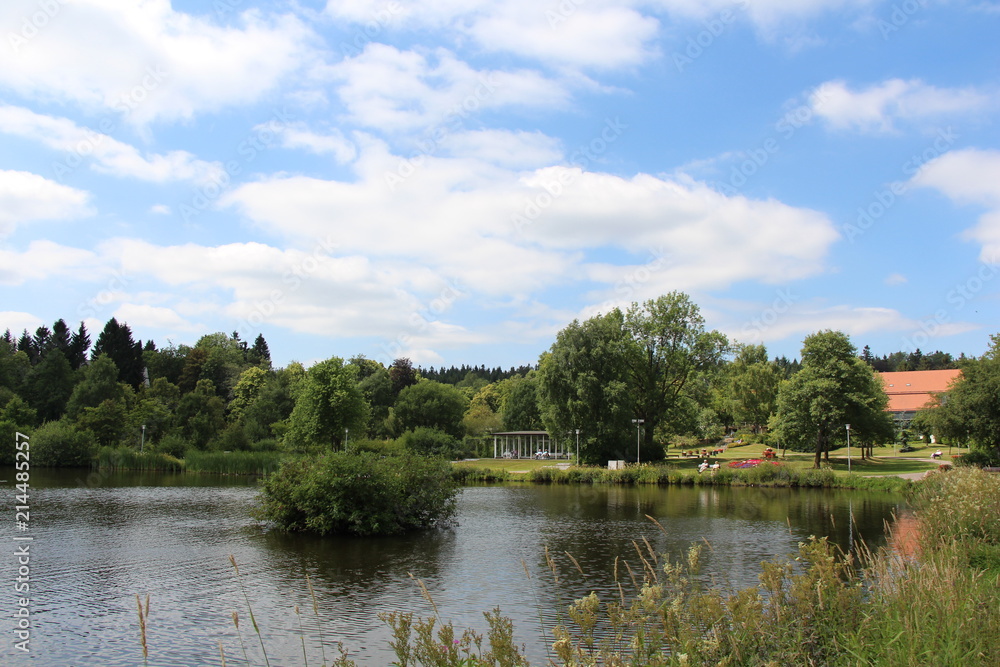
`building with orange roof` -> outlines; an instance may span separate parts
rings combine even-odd
[[[880,373],[889,399],[887,410],[893,414],[897,424],[907,425],[918,411],[932,401],[933,395],[946,392],[952,383],[962,375],[959,369],[939,370],[884,372]]]

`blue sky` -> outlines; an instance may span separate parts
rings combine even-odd
[[[238,331],[248,340],[263,332],[278,364],[360,354],[385,362],[406,355],[422,366],[533,364],[567,322],[675,290],[687,291],[701,307],[708,324],[740,342],[765,343],[772,354],[796,356],[806,334],[838,328],[877,354],[918,348],[979,355],[997,330],[1000,248],[1000,3],[955,1],[785,0],[344,1],[7,0],[0,12],[0,326],[18,332],[62,318],[96,332],[114,315],[144,340],[192,344],[204,333]]]

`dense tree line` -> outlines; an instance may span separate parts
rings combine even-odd
[[[445,384],[456,385],[464,381],[468,382],[472,379],[479,379],[491,384],[516,376],[524,376],[532,370],[537,370],[537,366],[522,365],[516,368],[512,367],[505,371],[500,367],[488,368],[484,365],[476,366],[463,365],[459,367],[453,366],[447,368],[443,367],[437,368],[419,369],[422,377]]]
[[[930,354],[924,354],[919,348],[912,352],[906,352],[900,351],[878,357],[873,355],[869,347],[865,346],[860,356],[862,360],[878,372],[889,372],[939,370],[947,370],[959,368],[966,359],[964,353],[957,359],[950,354],[940,351],[936,351]]]
[[[267,341],[260,334],[251,344],[235,333],[205,334],[193,346],[137,341],[128,325],[111,318],[93,340],[83,323],[73,329],[62,320],[16,337],[8,330],[0,338],[0,433],[33,432],[49,447],[51,463],[84,464],[97,446],[137,446],[183,458],[187,450],[277,450],[306,453],[387,446],[418,453],[454,457],[492,454],[492,433],[507,430],[545,430],[559,439],[579,430],[581,460],[595,464],[615,459],[650,461],[662,458],[669,447],[698,446],[735,431],[782,447],[815,452],[817,462],[844,439],[848,422],[856,444],[870,447],[893,436],[876,370],[931,369],[961,365],[978,384],[998,362],[993,357],[973,360],[941,353],[895,353],[878,358],[866,346],[860,354],[844,333],[825,331],[806,337],[800,359],[770,358],[764,345],[742,345],[706,328],[699,309],[686,294],[675,292],[567,325],[535,366],[505,369],[470,366],[422,370],[403,357],[388,365],[360,356],[345,360],[334,356],[307,369],[296,362],[274,369]],[[933,426],[942,435],[1000,450],[986,435],[988,427],[973,431],[982,403],[967,386]],[[0,461],[12,457],[5,444],[0,450]]]

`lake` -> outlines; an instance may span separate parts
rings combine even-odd
[[[14,531],[13,469],[0,469],[8,517],[4,520],[7,545],[0,552],[1,664],[127,666],[143,664],[135,595],[151,597],[147,624],[148,664],[168,666],[221,665],[220,642],[228,665],[247,665],[231,615],[237,610],[250,665],[264,665],[261,647],[251,627],[241,582],[263,634],[271,665],[302,665],[302,633],[311,664],[321,665],[321,640],[329,662],[338,639],[360,665],[388,665],[393,659],[380,611],[410,611],[426,617],[434,612],[409,574],[424,581],[443,618],[484,631],[482,612],[497,606],[514,620],[516,641],[526,644],[532,665],[544,664],[549,640],[541,637],[571,600],[591,592],[610,593],[615,556],[620,556],[638,572],[642,567],[632,542],[646,537],[658,553],[682,554],[694,541],[704,543],[704,577],[742,587],[755,584],[760,562],[793,553],[811,535],[828,536],[846,550],[885,543],[884,526],[904,506],[900,497],[874,493],[791,489],[498,485],[466,487],[459,496],[457,526],[394,538],[321,538],[266,531],[248,517],[256,492],[254,480],[192,475],[134,474],[87,475],[86,471],[32,470],[31,525],[25,534]],[[14,535],[30,535],[31,653],[13,649],[17,568]],[[313,581],[320,617],[314,617],[305,575]],[[546,565],[545,547],[558,564],[558,584]],[[232,553],[240,567],[240,580],[228,560]],[[654,516],[666,530],[662,532],[645,517]],[[581,565],[582,576],[566,555],[567,551]],[[300,607],[303,634],[293,608]]]

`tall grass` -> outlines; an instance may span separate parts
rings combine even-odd
[[[456,483],[462,484],[484,482],[498,482],[509,481],[512,476],[509,471],[501,469],[480,468],[466,465],[452,465],[452,477]]]
[[[141,452],[128,448],[114,448],[105,446],[99,449],[94,460],[94,467],[101,470],[116,471],[132,470],[139,471],[180,472],[185,471],[185,462],[167,454],[155,452]]]
[[[276,451],[246,451],[216,452],[193,450],[187,450],[184,461],[188,471],[195,472],[231,475],[263,475],[276,471],[279,467],[284,454]]]

